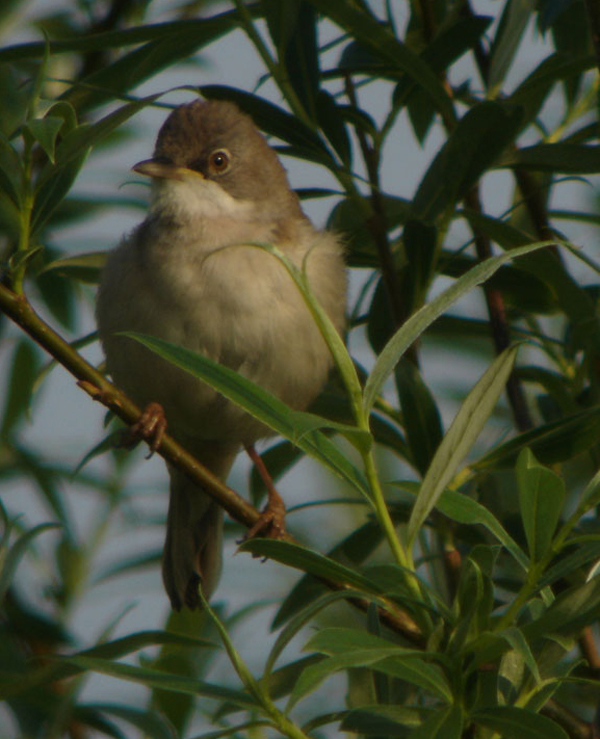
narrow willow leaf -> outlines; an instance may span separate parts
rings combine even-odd
[[[107,256],[107,252],[95,252],[69,257],[65,257],[54,260],[46,265],[38,274],[55,271],[61,275],[69,278],[92,284],[98,284],[100,273],[106,261]]]
[[[433,300],[425,305],[410,317],[389,341],[379,356],[365,386],[364,393],[364,409],[368,414],[385,382],[404,353],[434,321],[461,297],[474,287],[484,282],[492,275],[509,259],[523,255],[554,243],[549,241],[532,244],[511,250],[511,252],[492,257],[473,268]]]
[[[270,680],[270,675],[277,660],[284,649],[289,643],[308,622],[319,612],[331,604],[341,600],[350,599],[354,597],[361,597],[360,591],[344,590],[343,591],[329,592],[322,597],[313,602],[309,602],[308,606],[305,608],[287,623],[278,636],[276,641],[272,648],[265,665],[263,680]]]
[[[335,167],[335,159],[330,153],[318,135],[310,128],[287,111],[256,95],[226,86],[209,85],[200,87],[199,91],[202,96],[208,99],[229,100],[234,102],[245,112],[250,115],[257,126],[266,133],[274,136],[292,146],[297,155],[312,161],[331,167]]]
[[[143,709],[135,708],[129,706],[110,703],[95,703],[91,704],[84,704],[86,709],[90,708],[101,713],[111,715],[124,721],[141,731],[146,739],[177,739],[174,729],[160,714]]]
[[[597,444],[600,433],[600,408],[593,407],[588,410],[557,420],[530,430],[519,435],[492,450],[472,465],[473,469],[503,469],[513,467],[520,452],[525,448],[530,448],[537,459],[544,463],[553,464],[568,460]]]
[[[60,524],[54,523],[44,523],[38,525],[21,535],[4,556],[1,564],[2,568],[0,572],[0,603],[3,600],[15,574],[18,565],[30,546],[34,538],[44,531],[51,529],[61,528]]]
[[[535,658],[528,643],[521,630],[516,627],[510,627],[497,633],[498,636],[504,638],[516,652],[518,652],[529,669],[537,684],[541,683],[541,678]]]
[[[600,559],[600,541],[585,541],[581,543],[575,538],[568,541],[568,545],[579,544],[578,548],[570,553],[562,557],[546,570],[537,583],[537,588],[543,588],[561,579],[571,576],[591,561]]]
[[[271,726],[271,722],[263,720],[255,720],[246,722],[219,730],[201,734],[194,737],[194,739],[222,739],[223,737],[238,736],[260,736],[262,733],[253,731],[255,729],[259,729],[263,727]],[[244,734],[240,732],[248,732]]]
[[[532,561],[538,561],[546,555],[552,545],[552,538],[559,520],[566,496],[565,484],[561,478],[549,469],[539,464],[529,449],[525,449],[520,453],[517,463],[516,469],[521,515]]]
[[[513,739],[568,739],[568,734],[556,723],[550,719],[526,709],[512,706],[495,706],[474,713],[470,717],[475,724],[498,733],[499,735]]]
[[[534,0],[509,0],[505,5],[495,37],[490,52],[490,66],[488,76],[488,93],[490,97],[496,97],[508,72],[519,47],[526,26],[535,6]]]
[[[205,382],[281,435],[293,442],[308,454],[321,462],[368,497],[367,485],[361,473],[350,463],[327,437],[316,429],[329,426],[328,421],[312,414],[293,411],[281,401],[254,383],[235,372],[197,353],[153,337],[132,333],[121,334],[135,339],[162,357]]]
[[[135,26],[130,28],[90,34],[76,34],[64,40],[54,40],[49,42],[51,54],[78,52],[104,51],[111,48],[118,48],[136,45],[155,40],[172,40],[178,33],[188,31],[195,34],[206,44],[218,35],[230,29],[237,19],[237,11],[229,11],[206,19],[189,19]],[[0,52],[0,63],[39,58],[44,54],[46,47],[45,42],[31,42],[4,47]],[[254,13],[255,8],[249,10]]]
[[[355,407],[361,403],[362,391],[356,369],[342,338],[336,329],[331,320],[318,301],[312,290],[304,269],[299,268],[281,251],[271,244],[255,244],[257,248],[263,249],[280,261],[286,269],[300,292],[311,314],[333,357],[338,370],[349,394],[351,401]],[[311,257],[309,252],[306,258]]]
[[[413,542],[422,525],[447,485],[453,477],[458,466],[472,446],[493,410],[510,374],[515,361],[517,348],[511,347],[499,355],[473,388],[461,406],[450,428],[441,442],[423,481],[408,524],[408,542]]]
[[[349,585],[361,591],[377,594],[381,592],[370,580],[359,572],[343,565],[319,553],[309,549],[289,542],[258,538],[245,541],[240,547],[240,551],[247,551],[257,556],[264,556],[318,577]]]
[[[370,735],[392,737],[396,736],[407,737],[409,730],[419,727],[429,712],[426,708],[409,707],[394,705],[382,705],[374,704],[361,707],[350,711],[340,724],[340,730],[363,735]]]
[[[431,223],[440,215],[455,205],[513,141],[519,130],[522,116],[520,108],[495,101],[483,101],[470,108],[457,125],[434,159],[421,181],[413,201],[413,214],[415,218]]]
[[[209,640],[162,631],[155,630],[141,632],[100,644],[72,655],[69,659],[99,659],[104,662],[128,655],[134,652],[149,646],[164,645],[188,650],[196,648],[217,648],[217,644]],[[76,665],[73,661],[69,662],[65,660],[53,661],[46,665],[28,672],[9,685],[3,684],[0,689],[0,694],[8,696],[29,690],[37,685],[51,683],[71,677],[88,668]]]
[[[510,553],[526,572],[529,567],[529,560],[523,551],[492,513],[481,504],[464,494],[450,490],[445,490],[435,505],[444,515],[457,522],[465,524],[480,524],[486,527]]]
[[[395,653],[385,648],[359,649],[335,655],[306,668],[298,680],[290,696],[288,710],[292,708],[297,702],[312,692],[326,679],[334,673],[356,667],[367,667],[401,679],[418,686],[446,701],[451,701],[451,691],[441,670],[435,665],[429,664],[423,657],[423,653],[417,650],[403,649],[397,646]]]
[[[65,664],[111,676],[124,680],[142,684],[149,688],[158,688],[169,691],[178,692],[222,700],[227,700],[244,709],[256,710],[259,704],[245,692],[181,675],[166,672],[102,659],[85,657],[71,657],[60,660]]]
[[[432,715],[421,724],[422,725],[410,734],[410,739],[460,739],[462,736],[464,721],[463,713],[460,707],[455,705],[442,710],[435,711]]]
[[[376,548],[381,542],[383,533],[380,525],[374,521],[370,520],[351,533],[327,553],[327,557],[335,561],[339,561],[351,566],[358,567]],[[272,628],[277,628],[304,611],[310,604],[330,592],[324,584],[315,579],[312,575],[305,574],[296,584],[284,599],[273,620]]]
[[[51,162],[54,162],[55,156],[55,145],[58,134],[64,123],[64,118],[49,115],[41,119],[32,119],[25,124],[25,127],[42,148]]]
[[[308,0],[321,12],[332,21],[351,34],[351,36],[369,49],[380,59],[390,64],[400,71],[404,72],[426,91],[438,111],[450,120],[454,117],[452,103],[438,76],[427,62],[396,38],[374,15],[364,10],[365,6],[360,7],[356,4],[337,0]]]
[[[7,398],[4,405],[4,412],[0,427],[0,438],[6,438],[14,429],[19,421],[23,419],[30,405],[32,392],[39,366],[38,354],[30,339],[26,338],[19,341],[11,365],[7,391]]]
[[[551,143],[531,146],[516,150],[498,163],[498,167],[522,168],[536,171],[569,174],[595,174],[600,172],[600,145],[584,145],[569,143]]]
[[[396,382],[401,404],[404,428],[409,448],[416,467],[421,475],[425,474],[434,456],[436,450],[443,436],[440,414],[433,396],[413,362],[404,359],[399,364],[396,370]]]
[[[528,640],[538,639],[547,634],[557,634],[565,636],[576,636],[583,627],[598,620],[600,616],[600,577],[596,577],[582,585],[575,585],[562,592],[540,617],[522,627],[523,633]]]

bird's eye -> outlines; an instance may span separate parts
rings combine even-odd
[[[230,162],[230,155],[228,151],[224,149],[219,149],[212,153],[209,158],[209,167],[212,172],[217,173],[223,173],[228,169]]]

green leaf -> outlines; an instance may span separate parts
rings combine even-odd
[[[317,33],[317,14],[315,10],[309,3],[303,0],[295,6],[296,11],[294,21],[294,26],[288,36],[286,45],[282,55],[280,46],[280,62],[284,62],[290,84],[312,120],[316,119],[316,100],[319,89],[319,55]]]
[[[65,657],[61,661],[66,665],[107,675],[124,680],[142,684],[148,688],[159,688],[164,690],[228,701],[243,709],[250,710],[256,710],[258,706],[257,702],[244,691],[239,691],[223,686],[214,684],[180,675],[97,658],[83,657]]]
[[[550,719],[526,709],[512,706],[498,706],[480,710],[470,716],[471,720],[478,725],[496,732],[507,739],[568,739],[568,735],[560,726]]]
[[[360,591],[373,594],[377,594],[381,592],[369,579],[360,573],[308,548],[288,542],[269,539],[257,539],[246,540],[238,550],[249,552],[256,556],[267,557],[315,576],[338,583],[344,583]]]
[[[568,174],[596,174],[600,172],[600,145],[585,145],[569,143],[550,143],[536,145],[515,150],[498,162],[497,166],[504,168],[521,168],[534,171]]]
[[[230,30],[237,20],[237,11],[230,11],[205,19],[190,19],[136,26],[128,29],[88,34],[78,34],[64,40],[49,41],[50,53],[54,55],[63,53],[101,51],[109,49],[141,44],[149,41],[171,39],[174,45],[180,33],[187,33],[197,36],[202,43],[208,43],[219,35]],[[31,42],[4,47],[0,52],[0,63],[39,58],[45,53],[46,43]],[[254,13],[254,8],[249,9]]]
[[[420,727],[410,734],[410,739],[459,739],[462,735],[464,724],[463,714],[460,706],[449,706],[444,710],[437,710],[432,716],[422,723]]]
[[[368,199],[364,198],[358,203],[355,198],[348,197],[340,201],[331,211],[327,225],[329,229],[343,234],[345,244],[348,250],[348,262],[351,267],[368,267],[379,268],[379,259],[371,232],[366,221],[366,216],[370,211],[370,205]],[[387,227],[391,230],[404,223],[408,217],[410,209],[410,204],[406,199],[389,196],[383,196],[383,205]]]
[[[140,730],[147,739],[177,739],[174,729],[160,714],[143,709],[133,708],[133,707],[111,703],[94,703],[92,704],[86,704],[85,708],[91,708],[96,711],[113,716],[125,721],[132,726]]]
[[[11,204],[19,208],[23,196],[22,189],[25,180],[25,175],[21,158],[7,139],[0,132],[0,189],[9,199]]]
[[[350,534],[326,554],[329,558],[355,567],[365,560],[376,548],[380,544],[383,534],[380,525],[373,521],[368,521]],[[312,603],[330,591],[325,586],[311,575],[305,575],[291,590],[282,603],[273,620],[273,628],[277,628],[305,610]]]
[[[4,556],[1,563],[0,580],[0,602],[3,601],[14,577],[18,565],[23,557],[30,547],[34,538],[46,530],[60,528],[60,524],[54,523],[44,523],[38,525],[21,535]]]
[[[590,54],[580,55],[583,49],[579,48],[575,55],[560,53],[554,54],[544,59],[538,66],[514,91],[507,100],[524,107],[524,125],[528,125],[538,114],[548,95],[553,88],[557,81],[566,79],[575,74],[579,74],[594,66],[595,62],[594,56]]]
[[[505,5],[495,37],[490,51],[489,70],[487,77],[488,97],[496,97],[500,91],[503,82],[510,68],[519,47],[524,32],[535,5],[534,0],[509,0]]]
[[[563,480],[549,469],[539,464],[529,449],[523,449],[519,455],[516,469],[521,515],[527,539],[531,559],[535,562],[543,558],[548,552],[552,543],[552,538],[559,520],[566,496],[566,490]]]
[[[429,664],[424,657],[424,653],[389,644],[383,647],[356,648],[351,651],[344,651],[306,668],[298,680],[290,696],[287,709],[289,710],[300,700],[313,691],[327,678],[337,672],[357,667],[368,667],[416,685],[446,701],[451,701],[451,691],[441,670],[435,665]]]
[[[427,222],[433,222],[438,216],[452,208],[499,157],[508,145],[512,143],[519,130],[522,114],[519,107],[493,101],[484,101],[474,106],[464,115],[438,153],[421,181],[413,201],[413,218]]]
[[[43,267],[39,274],[55,271],[62,276],[72,279],[91,284],[97,284],[102,270],[107,258],[107,252],[94,252],[92,253],[82,254],[71,257],[65,257],[54,260]]]
[[[422,525],[447,485],[453,477],[459,464],[464,458],[477,438],[503,390],[514,364],[517,349],[513,347],[506,350],[498,357],[473,388],[461,406],[450,428],[441,442],[423,481],[408,524],[408,541],[413,542]]]
[[[279,634],[275,643],[273,646],[265,664],[264,675],[262,680],[271,684],[271,674],[275,664],[282,652],[289,643],[298,633],[307,624],[320,612],[328,606],[341,600],[349,599],[355,596],[360,596],[359,591],[344,591],[328,592],[314,602],[310,602],[296,615],[289,621]]]
[[[496,634],[506,640],[511,646],[521,657],[529,669],[537,685],[541,682],[541,678],[538,667],[530,647],[521,630],[516,627],[509,627]]]
[[[29,339],[21,339],[18,343],[12,359],[2,422],[0,426],[0,439],[5,438],[12,432],[25,415],[30,407],[32,392],[39,366],[39,358],[35,347]]]
[[[440,415],[434,399],[413,362],[406,359],[400,362],[396,370],[396,379],[401,405],[407,441],[417,470],[424,476],[443,437],[443,432]]]
[[[74,331],[75,327],[76,309],[75,301],[76,297],[72,284],[68,281],[62,278],[56,273],[51,272],[44,274],[38,274],[36,281],[36,285],[45,305],[56,319],[66,328],[70,331]],[[45,253],[49,256],[50,248],[46,246]]]
[[[374,704],[361,707],[350,711],[340,724],[340,731],[345,731],[362,735],[370,735],[390,737],[409,737],[411,730],[421,725],[423,718],[429,713],[428,709],[393,705],[382,705]]]
[[[123,31],[112,34],[95,34],[87,38],[89,44],[95,46],[103,35],[105,42],[114,43],[120,39],[123,46],[148,41],[132,51],[121,55],[113,62],[106,65],[84,78],[81,83],[72,87],[63,94],[62,99],[71,102],[80,112],[108,102],[133,89],[158,72],[181,60],[192,61],[197,51],[237,27],[238,12],[234,10],[203,19],[188,19],[171,23],[154,24],[135,29],[130,29],[130,33]],[[252,14],[254,9],[251,5],[248,9]],[[99,46],[103,51],[107,46]]]
[[[148,336],[125,331],[122,336],[127,336],[136,340],[170,362],[205,382],[241,407],[253,416],[300,447],[305,452],[324,464],[368,497],[367,486],[362,474],[344,457],[327,437],[315,429],[330,426],[330,421],[308,413],[295,411],[265,390],[236,372],[201,355],[170,343]]]
[[[370,411],[383,385],[404,353],[434,321],[461,297],[474,287],[484,282],[504,263],[509,259],[534,251],[550,244],[552,242],[539,242],[513,250],[509,253],[499,255],[486,260],[472,269],[429,303],[425,305],[410,317],[389,341],[379,356],[365,386],[364,393],[364,403],[365,413]]]
[[[542,588],[558,580],[569,577],[581,570],[582,567],[592,561],[600,559],[600,541],[584,541],[580,543],[577,540],[569,539],[568,545],[580,544],[575,550],[563,556],[544,572],[538,581],[537,587]]]
[[[575,636],[586,626],[597,620],[600,616],[600,577],[594,577],[589,582],[571,587],[561,593],[540,617],[524,625],[522,630],[527,640],[531,642],[548,634],[557,634],[565,636]]]
[[[566,461],[585,451],[597,443],[600,436],[600,408],[594,408],[543,425],[523,433],[492,450],[470,466],[478,470],[497,468],[502,469],[515,466],[519,452],[528,447],[540,462],[550,464]]]
[[[309,0],[312,4],[330,20],[338,25],[385,62],[405,73],[427,92],[436,108],[444,117],[451,120],[454,116],[452,102],[438,77],[428,64],[395,37],[376,17],[366,10],[366,6],[337,0]]]
[[[230,100],[236,103],[242,111],[250,115],[257,126],[266,133],[274,136],[292,146],[296,155],[324,165],[330,168],[336,166],[335,161],[324,144],[316,133],[290,113],[256,95],[233,88],[225,86],[208,85],[199,87],[200,94],[207,99]]]
[[[71,656],[57,661],[53,661],[22,676],[15,681],[1,683],[0,694],[4,696],[14,695],[23,692],[43,683],[50,683],[71,677],[88,668],[84,663],[78,664],[75,660],[97,660],[103,664],[118,664],[111,661],[117,658],[122,657],[149,646],[162,645],[168,645],[189,650],[193,648],[217,648],[216,644],[207,640],[164,631],[143,631],[108,642],[102,643]]]
[[[24,127],[39,144],[53,164],[55,160],[55,147],[58,134],[64,123],[64,118],[48,115],[40,119],[33,119],[26,122]]]
[[[335,150],[344,166],[349,170],[352,165],[352,151],[350,139],[347,131],[341,108],[331,94],[324,90],[320,90],[316,99],[316,111],[317,119],[321,128]]]
[[[82,124],[75,128],[63,137],[56,150],[56,163],[57,167],[63,167],[73,161],[85,156],[91,147],[95,146],[107,136],[137,113],[160,98],[163,93],[157,93],[123,105],[92,124]],[[56,174],[56,168],[51,164],[47,164],[40,173],[36,184],[39,189]]]
[[[87,148],[76,157],[57,167],[53,167],[53,174],[45,176],[39,187],[37,188],[31,222],[31,234],[36,235],[42,229],[70,190],[91,149]]]
[[[272,726],[271,721],[259,720],[255,720],[246,722],[216,731],[213,731],[196,736],[194,739],[221,739],[224,737],[237,736],[261,736],[260,732],[251,731],[254,729],[258,729],[262,727],[268,727]],[[240,733],[242,732],[247,732],[244,734]]]
[[[436,508],[455,522],[471,525],[480,524],[487,528],[509,552],[518,563],[527,571],[529,567],[529,560],[523,551],[492,513],[479,503],[463,493],[446,489],[436,503]],[[403,488],[403,483],[397,483]]]

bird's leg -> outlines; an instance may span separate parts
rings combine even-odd
[[[151,402],[145,408],[142,414],[136,423],[131,426],[125,433],[121,441],[120,446],[130,449],[136,446],[140,440],[146,441],[150,447],[150,452],[147,458],[151,457],[161,444],[167,428],[167,423],[163,408],[159,403]]]
[[[248,540],[257,536],[279,539],[285,537],[285,504],[275,487],[272,479],[262,459],[252,444],[245,445],[245,449],[255,466],[265,485],[268,498],[267,504],[263,510],[259,519],[253,527],[249,530],[244,538]]]

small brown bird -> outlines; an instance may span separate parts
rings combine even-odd
[[[207,385],[155,355],[135,341],[115,334],[126,330],[145,333],[201,353],[251,379],[295,409],[305,409],[323,387],[333,360],[296,286],[278,259],[248,243],[273,243],[300,267],[304,263],[312,290],[340,333],[344,325],[346,277],[341,248],[337,235],[315,229],[302,211],[298,198],[290,188],[284,167],[251,120],[229,101],[197,101],[175,108],[161,128],[152,159],[139,163],[132,169],[153,179],[148,217],[110,254],[101,278],[97,307],[97,320],[109,372],[117,383],[140,405],[161,404],[172,435],[224,481],[242,444],[248,447],[273,432]],[[207,598],[216,585],[221,565],[222,509],[178,470],[169,468],[171,482],[167,533],[163,559],[163,580],[173,608],[199,606],[198,583]]]

